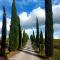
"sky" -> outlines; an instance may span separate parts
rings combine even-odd
[[[42,29],[44,37],[45,37],[45,0],[15,0],[16,5],[15,3],[16,7],[17,14],[19,17],[21,22],[21,26],[23,30],[25,29],[29,36],[31,35],[33,31],[36,33],[36,28],[35,30],[36,26],[35,28],[36,24],[36,15],[37,17],[39,22],[39,26],[40,30],[39,30],[40,32]],[[60,0],[52,0],[52,6],[53,16],[54,26],[53,24],[54,28],[54,38],[57,38],[55,39],[60,38]],[[1,35],[2,23],[3,11],[2,7],[4,4],[6,9],[6,13],[7,27],[7,32],[8,34],[10,29],[11,15],[11,8],[13,0],[0,0],[0,37]],[[3,2],[4,2],[4,3],[3,4]]]

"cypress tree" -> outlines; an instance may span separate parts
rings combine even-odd
[[[39,43],[40,45],[39,40],[39,25],[37,17],[36,20],[36,44],[39,49]]]
[[[12,6],[12,10],[11,23],[10,28],[9,41],[9,50],[16,50],[18,48],[19,44],[19,28],[18,24],[19,26],[19,21],[18,20],[16,11],[15,0],[13,0]]]
[[[39,40],[40,44],[40,46],[41,56],[43,51],[44,45],[44,43],[43,34],[41,30],[40,35],[40,42]]]
[[[43,34],[41,30],[40,35],[40,44],[43,44],[44,40],[43,38]]]
[[[21,29],[20,20],[18,16],[17,15],[18,19],[18,21],[19,25],[18,23],[19,31],[19,44],[18,48],[19,50],[22,46],[22,33]]]
[[[27,42],[27,41],[29,38],[26,32],[25,31],[24,29],[23,34],[22,45],[24,46]]]
[[[25,35],[25,31],[24,29],[23,34],[22,45],[23,47],[25,45],[26,39]]]
[[[35,45],[35,35],[33,30],[33,42]]]
[[[33,45],[35,44],[35,35],[33,30],[33,33],[30,37],[31,40]]]
[[[45,52],[47,57],[52,57],[53,53],[53,23],[52,10],[52,5],[51,0],[45,0],[45,9],[46,15],[45,28]]]
[[[33,35],[30,36],[31,41],[32,43]]]
[[[5,48],[6,44],[6,18],[5,7],[3,5],[3,20],[2,31],[2,37],[1,48],[1,56],[5,56],[5,50],[6,46]]]

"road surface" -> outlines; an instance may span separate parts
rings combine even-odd
[[[13,55],[10,59],[9,57],[9,60],[42,60],[36,56],[35,57],[36,54],[33,49],[31,45],[31,43],[30,39],[27,43],[27,44],[24,49],[14,56]]]

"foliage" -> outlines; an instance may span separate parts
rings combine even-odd
[[[47,57],[52,57],[53,53],[53,23],[52,10],[52,5],[51,0],[45,0],[45,9],[46,15],[45,28],[45,52]]]
[[[41,30],[40,35],[40,42],[39,40],[40,44],[40,45],[39,49],[40,47],[41,56],[44,49],[44,43],[43,34]]]
[[[33,30],[33,33],[30,37],[32,44],[32,45],[36,46],[36,40],[35,35]]]
[[[19,44],[18,48],[19,50],[22,46],[22,32],[20,22],[19,16],[17,16],[17,18],[19,25],[18,23],[19,33]]]
[[[16,11],[15,0],[13,0],[12,6],[12,10],[11,23],[10,27],[9,40],[9,50],[16,50],[18,48],[19,44],[19,22]]]
[[[5,56],[5,52],[6,44],[6,18],[5,7],[3,5],[3,20],[2,31],[2,37],[1,48],[1,54],[0,55]]]
[[[39,40],[39,25],[37,17],[36,19],[36,45],[39,49],[39,43],[40,45]]]
[[[29,38],[26,32],[25,31],[24,29],[23,33],[22,44],[22,46],[26,46],[24,45],[28,42],[27,41]]]

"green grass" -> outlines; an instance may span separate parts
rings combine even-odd
[[[53,59],[56,60],[60,60],[60,49],[55,49],[54,47],[54,52]]]
[[[60,60],[60,49],[54,48],[53,60]],[[60,46],[60,39],[57,39],[53,40],[54,47],[55,45]],[[43,59],[41,60],[45,60],[47,59]]]
[[[56,60],[60,60],[60,49],[58,49],[54,48],[54,52],[53,59]],[[60,46],[60,39],[55,39],[53,43],[54,43],[54,45]]]
[[[55,39],[53,42],[54,45],[56,45],[60,46],[60,39]]]

